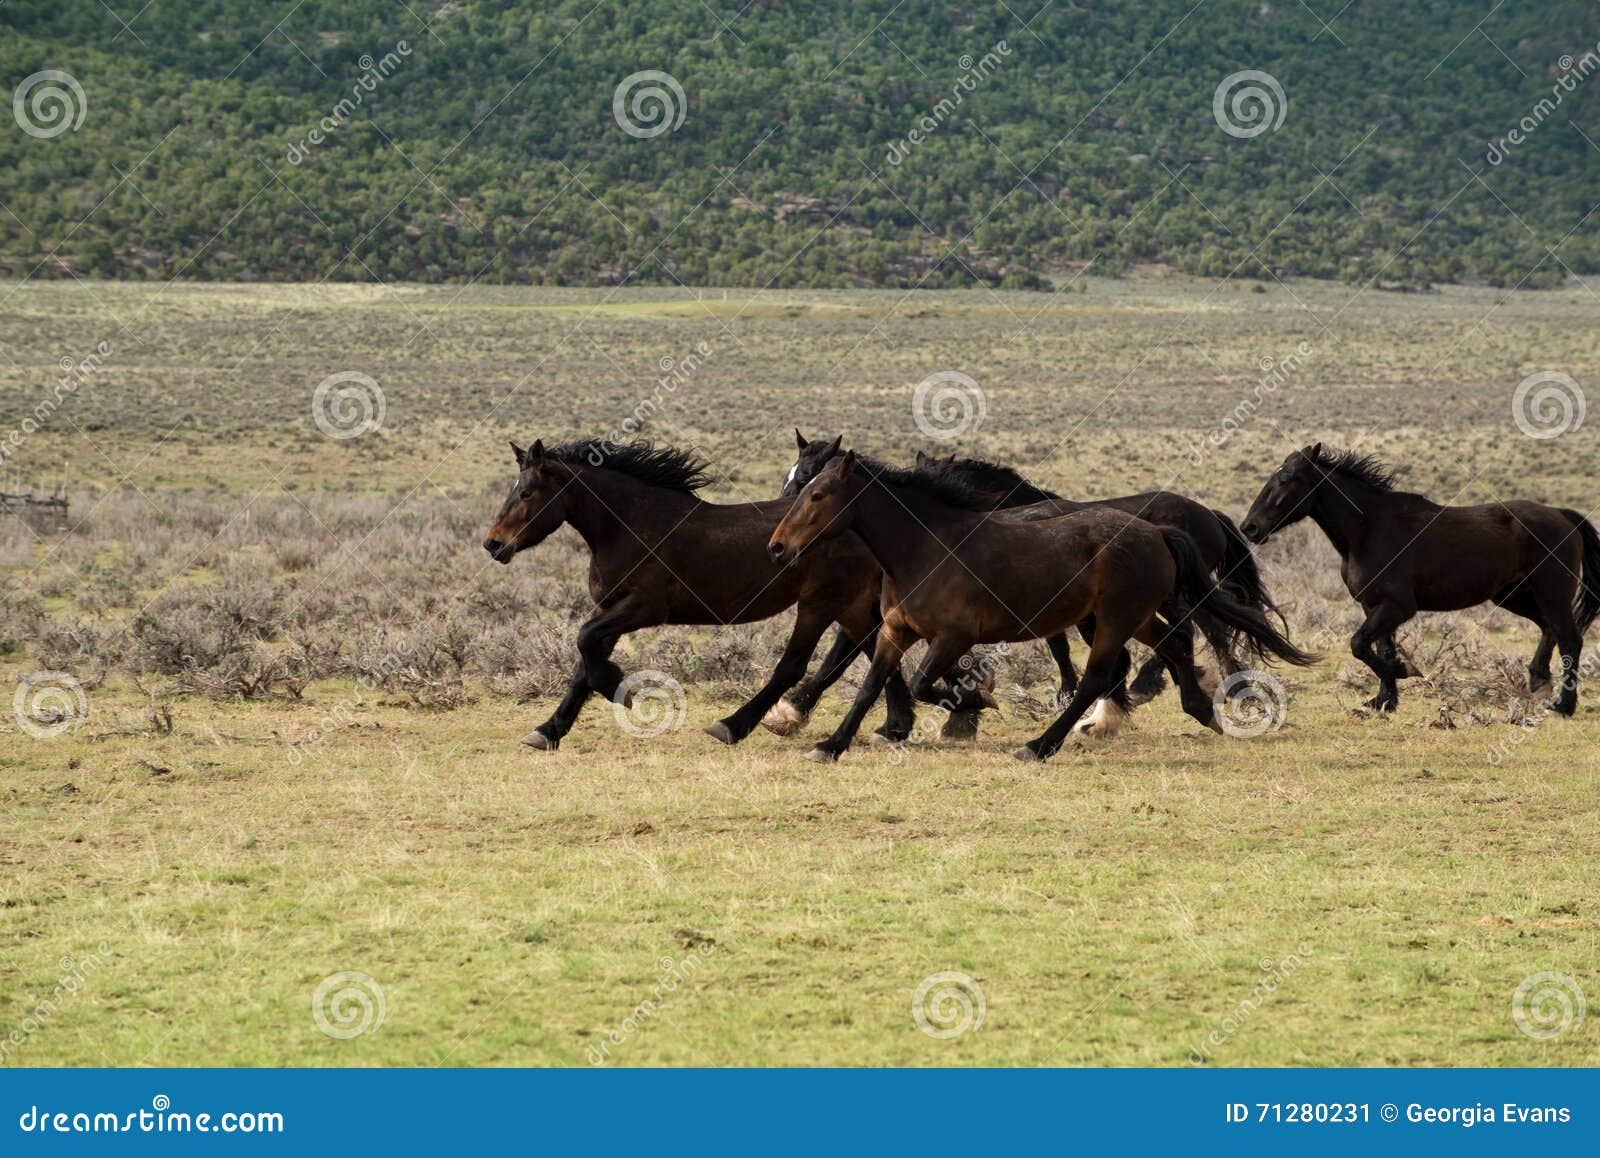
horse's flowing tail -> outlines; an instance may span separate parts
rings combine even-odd
[[[1163,527],[1162,534],[1176,564],[1178,573],[1174,594],[1203,628],[1210,623],[1234,635],[1249,655],[1264,662],[1273,656],[1298,666],[1308,666],[1316,662],[1318,657],[1295,646],[1285,635],[1274,628],[1261,608],[1247,605],[1213,579],[1193,539],[1184,531]]]
[[[1584,634],[1600,615],[1600,533],[1581,513],[1563,508],[1560,512],[1572,522],[1582,538],[1583,548],[1582,579],[1574,610],[1576,625],[1580,635]]]
[[[1283,614],[1266,590],[1250,545],[1232,519],[1221,510],[1212,510],[1223,530],[1225,542],[1223,559],[1218,570],[1219,582],[1235,594],[1244,604],[1274,615],[1287,627]]]

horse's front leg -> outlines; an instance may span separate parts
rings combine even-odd
[[[803,728],[823,693],[837,681],[857,658],[871,649],[875,639],[871,634],[859,641],[842,628],[835,635],[834,640],[816,673],[804,679],[792,693],[780,699],[761,721],[762,725],[779,736],[791,735]]]
[[[708,734],[725,744],[735,744],[747,736],[768,709],[774,706],[782,694],[796,683],[804,673],[806,666],[830,620],[827,614],[802,603],[786,647],[766,684],[746,703],[729,716],[705,729]]]
[[[622,679],[621,669],[609,659],[620,637],[628,632],[662,621],[644,606],[631,600],[625,600],[594,615],[581,626],[578,635],[579,660],[567,692],[550,718],[521,741],[526,745],[543,750],[555,750],[572,727],[590,694],[598,694],[611,699]]]
[[[1372,606],[1364,622],[1350,638],[1351,654],[1370,668],[1379,677],[1380,689],[1377,695],[1362,706],[1379,712],[1391,712],[1398,706],[1398,680],[1408,674],[1407,668],[1397,660],[1392,642],[1395,631],[1414,614],[1414,610],[1397,601],[1386,601]]]
[[[886,625],[879,627],[873,661],[866,678],[846,715],[832,735],[820,743],[807,755],[808,759],[820,762],[834,762],[848,748],[866,715],[882,692],[892,673],[898,671],[901,659],[912,638],[911,633],[903,628],[897,629]]]

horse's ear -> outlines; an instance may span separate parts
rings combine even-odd
[[[541,439],[536,441],[527,453],[527,459],[530,464],[542,464],[545,457],[545,449]]]
[[[525,450],[517,445],[515,441],[511,441],[510,445],[515,457],[516,462],[519,468],[523,466],[526,454]]]
[[[953,465],[956,463],[957,457],[956,453],[952,452],[945,460],[945,465]]]
[[[831,460],[839,451],[842,441],[842,433],[834,441],[824,456],[823,461]]]
[[[1322,453],[1322,443],[1319,442],[1307,448],[1304,452],[1305,457],[1313,461],[1320,460]]]
[[[800,451],[804,451],[809,443],[796,426],[795,431],[797,446]]]
[[[932,461],[928,455],[920,449],[916,451],[915,463],[918,468],[923,468],[929,465]]]
[[[847,452],[841,462],[840,473],[842,477],[849,477],[853,471],[857,461],[855,452],[852,450]],[[837,442],[834,447],[837,449]]]

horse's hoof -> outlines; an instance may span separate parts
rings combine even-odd
[[[1013,754],[1014,758],[1020,761],[1029,762],[1042,762],[1043,758],[1030,746],[1025,745],[1015,750]]]
[[[1387,700],[1380,696],[1364,701],[1361,707],[1370,712],[1382,715],[1390,714],[1397,706],[1397,702]]]
[[[539,730],[535,730],[521,739],[521,744],[534,749],[544,751],[554,751],[558,749],[560,741],[551,737]]]
[[[1210,730],[1219,735],[1227,735],[1226,731],[1214,714],[1213,717],[1207,725]]]
[[[979,722],[978,712],[973,710],[952,711],[941,729],[940,738],[945,741],[972,741],[977,738]]]
[[[786,700],[781,700],[766,713],[761,722],[762,726],[779,736],[789,736],[801,730],[808,720],[808,713],[803,713]]]
[[[1099,739],[1109,739],[1120,733],[1126,714],[1117,704],[1107,698],[1097,701],[1093,714],[1076,725],[1075,730],[1078,734]]]
[[[1547,702],[1545,706],[1548,710],[1564,717],[1570,717],[1574,715],[1576,711],[1576,704],[1567,705],[1558,700]]]
[[[703,729],[706,734],[726,745],[734,745],[739,741],[725,722],[719,721]]]
[[[813,762],[829,764],[835,763],[839,760],[839,755],[819,746],[807,753],[805,759]]]

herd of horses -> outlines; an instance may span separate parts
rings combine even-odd
[[[1395,488],[1393,474],[1371,459],[1314,445],[1290,453],[1267,481],[1242,522],[1166,490],[1079,503],[1035,486],[1010,467],[978,460],[925,455],[903,469],[843,449],[841,438],[809,440],[796,429],[798,455],[778,499],[721,505],[700,499],[708,466],[691,452],[639,442],[576,441],[549,448],[513,446],[518,473],[482,545],[501,564],[570,523],[588,545],[594,614],[581,625],[571,684],[550,718],[522,741],[535,749],[556,750],[590,696],[630,695],[612,652],[623,635],[651,626],[747,624],[795,608],[793,631],[769,679],[751,699],[705,731],[735,745],[761,724],[784,736],[801,730],[821,696],[860,657],[870,657],[869,672],[841,723],[808,757],[837,761],[881,695],[887,717],[874,736],[895,743],[911,736],[915,700],[949,711],[946,736],[974,736],[979,712],[995,703],[984,681],[971,679],[969,651],[977,645],[1045,639],[1060,671],[1062,711],[1053,724],[1014,753],[1026,761],[1050,758],[1074,731],[1113,735],[1128,710],[1162,691],[1169,673],[1191,718],[1219,732],[1217,672],[1195,663],[1195,631],[1207,641],[1224,676],[1277,660],[1304,667],[1317,659],[1287,638],[1287,624],[1266,589],[1250,547],[1309,517],[1338,549],[1345,585],[1365,614],[1350,649],[1378,677],[1379,691],[1365,706],[1384,713],[1398,706],[1397,680],[1416,673],[1398,656],[1394,632],[1419,611],[1452,611],[1489,601],[1539,626],[1540,640],[1527,672],[1532,695],[1554,694],[1552,711],[1573,715],[1582,637],[1600,612],[1600,534],[1580,513],[1527,500],[1447,507]],[[918,639],[928,644],[908,683],[900,660]],[[806,666],[831,624],[838,633],[814,675]],[[1089,648],[1079,675],[1066,637],[1075,627]],[[1132,639],[1154,652],[1129,685]],[[1560,653],[1560,682],[1552,680],[1551,656]]]

